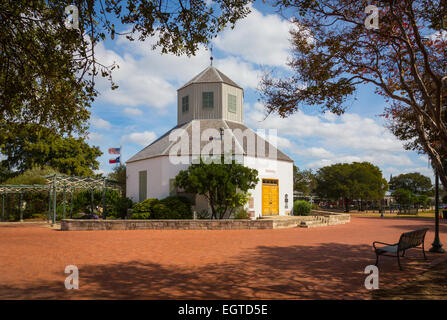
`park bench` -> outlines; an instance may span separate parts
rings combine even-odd
[[[421,248],[423,253],[424,259],[427,259],[425,253],[424,247],[425,235],[429,228],[424,228],[413,231],[406,232],[401,235],[398,243],[392,244],[376,241],[373,242],[373,246],[376,254],[376,266],[378,266],[379,256],[384,256],[393,257],[397,258],[400,271],[402,268],[400,261],[400,253],[402,253],[402,257],[404,257],[406,250],[413,248]],[[382,247],[377,247],[376,244],[385,245]]]

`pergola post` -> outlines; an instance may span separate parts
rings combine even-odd
[[[20,192],[19,211],[20,209],[20,222],[23,222],[23,194],[24,193]]]
[[[49,198],[47,199],[49,199],[48,203],[49,203],[48,207],[48,211],[47,220],[49,224],[51,220],[51,203],[52,199],[51,194],[51,189],[50,187],[48,194]]]
[[[73,189],[71,189],[70,204],[70,219],[72,219],[73,209]]]
[[[103,205],[103,217],[102,217],[105,221],[106,217],[106,178],[104,178],[103,185],[102,201]]]
[[[53,208],[52,224],[54,225],[56,222],[57,203],[57,199],[56,182],[56,175],[54,175],[53,178],[53,205],[52,210]]]
[[[64,186],[63,191],[63,219],[65,219],[66,215],[66,186]]]
[[[9,221],[10,215],[10,203],[9,199],[11,199],[7,196],[9,195],[7,193],[6,203],[7,207],[6,214],[6,220]]]
[[[94,212],[94,190],[92,187],[91,192],[91,213],[93,216]]]
[[[2,193],[2,208],[1,217],[1,221],[4,221],[5,217],[5,193]]]

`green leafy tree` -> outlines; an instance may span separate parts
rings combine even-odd
[[[381,170],[377,167],[367,162],[358,163],[358,161],[350,164],[344,163],[335,164],[330,166],[323,167],[318,170],[316,176],[317,185],[316,192],[322,198],[336,200],[343,198],[345,205],[345,209],[348,213],[349,209],[348,204],[350,200],[358,199],[363,200],[378,200],[382,199],[388,187],[386,180],[383,178]]]
[[[389,184],[391,190],[403,189],[411,191],[414,195],[426,195],[430,196],[433,195],[433,187],[430,178],[416,172],[412,173],[402,174],[391,178]]]
[[[200,164],[193,164],[186,170],[180,171],[175,180],[175,185],[188,193],[202,195],[207,199],[212,213],[212,218],[222,219],[226,216],[230,216],[234,209],[245,204],[248,200],[247,192],[255,187],[259,180],[258,175],[258,171],[233,162],[229,164],[221,163],[206,163],[201,159]]]
[[[2,166],[10,170],[17,170],[19,173],[37,166],[48,166],[64,174],[84,176],[92,175],[94,170],[98,169],[100,163],[95,159],[103,153],[95,146],[91,147],[81,137],[77,138],[69,136],[65,137],[60,135],[51,129],[32,124],[21,124],[19,125],[10,125],[7,130],[1,132],[0,137],[0,151],[6,158],[1,161]]]
[[[301,192],[305,195],[309,195],[315,190],[316,186],[316,182],[315,175],[312,171],[311,169],[305,170],[301,170],[297,167],[294,164],[293,168],[294,190],[300,192]]]
[[[209,6],[205,0],[190,1],[186,0],[160,0],[154,1],[138,0],[36,0],[34,1],[0,1],[0,119],[6,123],[37,123],[54,129],[61,133],[84,132],[90,115],[89,108],[97,95],[95,80],[98,75],[110,79],[112,90],[117,87],[113,82],[111,76],[116,64],[107,65],[97,57],[95,47],[108,38],[125,37],[131,41],[152,39],[153,48],[160,47],[163,53],[194,55],[200,45],[205,45],[227,26],[232,26],[250,12],[248,5],[253,0],[240,0],[236,1],[216,0]],[[76,5],[79,20],[74,19],[76,13],[72,12],[73,24],[66,24],[68,16],[65,9],[70,5]],[[78,21],[78,29],[72,28]]]
[[[410,190],[400,188],[396,190],[395,189],[392,194],[397,203],[404,207],[407,206],[408,206],[415,202],[413,201],[415,200],[414,196]]]
[[[447,188],[447,163],[443,161],[447,156],[447,123],[446,119],[447,79],[447,38],[441,34],[446,31],[447,2],[443,0],[401,0],[376,2],[379,9],[379,28],[366,28],[372,17],[364,11],[368,5],[374,3],[368,0],[274,0],[273,4],[286,15],[291,14],[296,28],[291,28],[291,56],[288,63],[293,73],[277,77],[272,73],[266,73],[261,84],[262,99],[269,113],[276,113],[285,117],[296,112],[303,106],[313,105],[322,110],[342,114],[350,103],[347,99],[354,95],[356,90],[367,85],[373,86],[378,94],[384,97],[388,103],[383,115],[391,122],[397,137],[407,142],[409,137],[415,143],[418,150],[428,155],[443,184]]]
[[[115,181],[119,182],[122,188],[122,195],[125,196],[126,194],[126,167],[124,164],[120,164],[116,166],[111,170],[113,171],[108,174],[108,178]]]
[[[38,184],[42,185],[47,183],[45,178],[42,178],[47,175],[58,174],[58,171],[48,166],[41,167],[35,167],[15,176],[10,178],[3,182],[3,184],[18,185],[31,185]],[[48,209],[48,199],[49,195],[47,190],[39,192],[24,192],[23,197],[24,203],[26,203],[25,209],[23,213],[24,218],[30,218],[35,215],[40,214],[46,216]],[[11,214],[14,218],[19,219],[19,209],[18,194],[15,198],[14,195],[8,195],[5,206],[11,209]]]

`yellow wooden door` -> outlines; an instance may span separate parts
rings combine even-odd
[[[262,215],[279,215],[279,195],[278,180],[274,179],[263,179],[262,190]]]

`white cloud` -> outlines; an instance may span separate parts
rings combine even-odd
[[[244,88],[249,88],[256,89],[260,80],[261,72],[260,70],[255,70],[252,64],[245,62],[240,59],[233,57],[229,57],[224,59],[216,60],[215,66],[226,75],[234,81],[240,86]]]
[[[277,136],[276,139],[277,148],[282,149],[292,149],[294,145],[289,139],[282,137]]]
[[[138,116],[143,115],[143,113],[140,109],[134,108],[126,108],[123,110],[124,114],[125,114],[129,116]]]
[[[253,111],[252,109],[246,115],[246,121],[249,126],[267,129],[277,129],[279,134],[291,136],[297,138],[306,138],[313,137],[319,139],[325,145],[333,147],[347,147],[360,150],[396,152],[403,151],[402,142],[392,135],[387,129],[380,125],[370,118],[362,117],[357,114],[351,114],[347,113],[341,116],[335,122],[332,118],[330,122],[323,116],[308,115],[301,111],[287,118],[282,118],[276,115],[272,114],[265,119],[265,115],[263,107],[261,103],[255,103]]]
[[[92,125],[96,128],[101,129],[110,129],[111,127],[111,123],[103,119],[99,118],[92,118],[91,121]]]
[[[287,61],[289,48],[290,44],[289,40],[290,36],[289,31],[292,25],[286,20],[281,19],[280,15],[274,14],[264,14],[252,7],[251,8],[252,12],[244,19],[237,22],[234,29],[228,28],[213,41],[216,47],[225,52],[235,55],[241,56],[246,60],[258,64],[273,66],[285,66]]]
[[[142,146],[146,146],[148,145],[156,139],[156,134],[152,131],[145,131],[143,132],[138,132],[132,133],[128,135],[123,136],[122,141],[123,142],[128,142],[137,144]]]
[[[297,156],[301,166],[314,169],[337,163],[346,163],[368,161],[380,167],[388,166],[411,167],[414,163],[410,156],[410,152],[404,150],[402,143],[380,124],[373,119],[350,113],[345,114],[339,117],[329,113],[314,115],[310,115],[300,111],[293,115],[286,118],[282,118],[273,114],[265,118],[265,110],[262,104],[258,102],[248,108],[246,115],[246,124],[254,129],[276,129],[287,143],[278,144],[280,148],[290,149],[289,154]]]
[[[295,154],[302,155],[311,158],[334,158],[335,156],[333,153],[321,147],[317,147],[305,148],[296,147],[294,151]]]
[[[385,177],[388,179],[391,173],[394,177],[400,174],[416,172],[420,173],[431,178],[432,182],[434,182],[434,173],[432,168],[430,167],[424,166],[426,167],[410,167],[404,168],[388,167],[384,168],[383,172]]]
[[[101,134],[93,132],[89,132],[87,138],[90,143],[98,143],[102,142],[104,136]]]
[[[98,88],[101,94],[98,101],[129,107],[145,106],[161,109],[176,101],[176,89],[203,69],[209,62],[209,52],[204,49],[199,50],[196,56],[189,58],[185,56],[162,55],[159,50],[152,50],[150,41],[141,42],[137,41],[131,42],[119,38],[114,44],[116,51],[104,47],[102,43],[98,44],[95,50],[99,61],[105,65],[118,64],[119,68],[112,71],[113,81],[119,86],[116,90],[111,90],[109,81],[103,78],[98,78]]]

